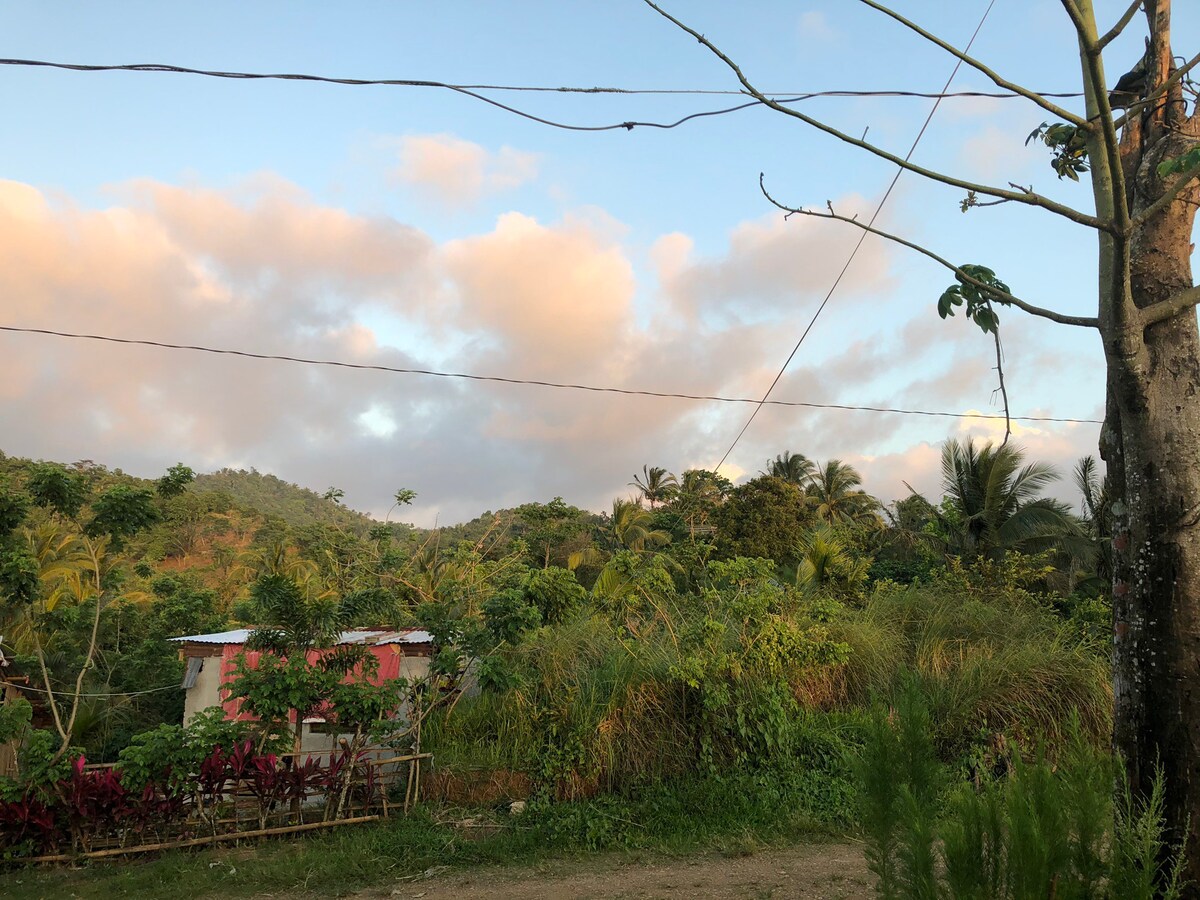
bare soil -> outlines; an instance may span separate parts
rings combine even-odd
[[[779,850],[766,850],[745,855],[710,855],[682,858],[638,856],[610,856],[577,861],[556,861],[520,869],[491,868],[462,873],[430,871],[424,876],[357,894],[361,898],[391,897],[424,900],[634,900],[657,898],[687,898],[691,900],[781,900],[800,897],[806,900],[867,900],[874,897],[873,879],[866,866],[860,846],[844,843],[817,843]]]

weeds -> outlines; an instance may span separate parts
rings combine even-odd
[[[852,647],[846,667],[845,704],[868,704],[872,697],[895,698],[907,673],[915,674],[927,699],[933,737],[943,759],[953,759],[967,752],[979,734],[1002,732],[1027,743],[1040,737],[1057,746],[1063,740],[1067,723],[1076,716],[1084,733],[1097,742],[1110,732],[1112,703],[1107,660],[1100,646],[1021,591],[998,592],[984,600],[971,594],[969,585],[949,576],[940,576],[930,585],[907,587],[880,585],[859,615],[844,618],[835,628],[836,636]]]
[[[961,783],[947,791],[938,789],[927,707],[916,678],[906,678],[895,709],[878,708],[869,729],[859,768],[861,809],[868,864],[877,877],[878,896],[898,900],[934,900],[945,895],[960,900],[1039,900],[1046,897],[1145,900],[1180,897],[1181,858],[1172,854],[1164,831],[1162,781],[1157,779],[1149,796],[1138,803],[1127,792],[1114,812],[1112,797],[1117,775],[1112,757],[1090,744],[1077,720],[1067,726],[1067,745],[1054,766],[1040,751],[1028,762],[1016,756],[1004,781],[985,776],[978,785]]]
[[[214,896],[231,897],[304,891],[327,896],[420,875],[428,870],[460,869],[481,865],[526,865],[547,857],[609,851],[674,854],[710,850],[738,854],[829,834],[825,811],[812,805],[813,798],[825,795],[814,785],[822,776],[791,768],[720,778],[692,778],[660,783],[629,797],[608,796],[574,803],[535,802],[519,817],[497,816],[498,829],[481,837],[437,820],[456,818],[421,807],[406,817],[288,842],[267,843],[248,850],[213,850],[195,853],[171,853],[149,861],[84,865],[76,870],[18,870],[3,875],[5,900],[28,900],[50,896],[105,898],[164,896],[194,898]],[[842,773],[837,791],[838,816],[848,815],[852,787],[847,773]]]

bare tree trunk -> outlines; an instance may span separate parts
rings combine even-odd
[[[1147,328],[1121,349],[1114,333],[1104,335],[1108,372],[1108,406],[1102,448],[1118,502],[1113,511],[1114,607],[1114,746],[1124,756],[1131,788],[1144,796],[1160,768],[1165,779],[1167,822],[1174,839],[1183,842],[1191,896],[1200,896],[1200,702],[1200,332],[1194,307]],[[1191,238],[1200,186],[1194,185],[1177,200],[1133,230],[1127,288],[1136,308],[1143,309],[1192,287]],[[1176,90],[1144,117],[1138,112],[1122,134],[1121,153],[1130,213],[1134,219],[1163,194],[1165,184],[1156,172],[1160,162],[1184,155],[1200,139],[1200,120],[1186,118]],[[1169,66],[1169,26],[1154,37],[1167,43],[1158,64]],[[1151,16],[1170,7],[1161,1],[1149,4]]]

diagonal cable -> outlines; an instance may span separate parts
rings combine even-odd
[[[722,457],[715,470],[720,470],[768,400],[818,319],[836,291],[866,239],[869,231],[862,231],[848,258],[779,371],[740,431]],[[935,100],[923,124],[904,159],[906,163],[910,161],[940,105],[941,101],[961,68],[962,62],[961,57],[956,63],[942,90]],[[872,227],[886,204],[903,173],[903,167],[898,169],[871,217],[867,228]],[[996,0],[990,1],[963,52],[965,56],[969,52],[995,4]]]

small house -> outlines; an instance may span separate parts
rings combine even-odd
[[[182,636],[170,639],[181,644],[181,653],[186,665],[182,686],[185,691],[184,724],[201,711],[214,706],[223,706],[227,720],[249,716],[240,710],[241,699],[227,699],[222,689],[233,679],[236,658],[244,654],[249,665],[254,666],[260,654],[256,651],[246,650],[244,646],[253,629],[237,629],[218,633]],[[429,671],[433,639],[428,632],[416,629],[395,630],[357,630],[341,632],[337,645],[362,644],[367,646],[378,662],[378,669],[369,679],[374,684],[398,678],[414,681],[425,677]],[[322,716],[304,718],[301,749],[306,750],[330,746],[330,733]]]

